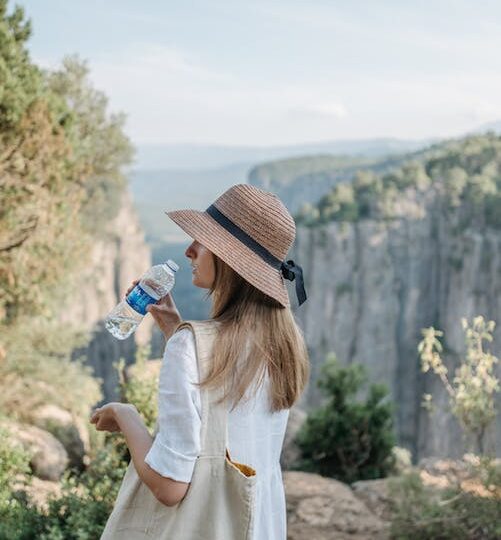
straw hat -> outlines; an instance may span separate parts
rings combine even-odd
[[[277,196],[248,184],[239,184],[231,187],[203,212],[189,209],[165,212],[168,216],[190,236],[199,242],[230,266],[234,270],[255,287],[276,300],[284,307],[288,307],[290,303],[284,279],[296,280],[296,291],[300,306],[306,299],[302,269],[291,260],[285,261],[286,255],[294,241],[296,229],[293,218]]]

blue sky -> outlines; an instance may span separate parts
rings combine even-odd
[[[423,138],[459,135],[488,122],[501,120],[501,2],[495,1],[339,1],[207,0],[203,1],[59,0],[19,0],[33,23],[34,32],[30,45],[33,58],[43,66],[56,67],[65,55],[75,53],[88,61],[94,84],[109,96],[111,109],[124,111],[128,115],[127,131],[136,144],[189,143],[244,145],[290,144],[328,140],[376,137]]]

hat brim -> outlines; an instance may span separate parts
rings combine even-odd
[[[198,241],[226,263],[247,281],[266,294],[276,300],[284,307],[289,307],[290,303],[288,294],[283,277],[280,271],[270,266],[260,257],[230,233],[205,212],[189,209],[164,212],[171,219],[185,232],[194,239]]]

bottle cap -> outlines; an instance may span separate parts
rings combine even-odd
[[[176,272],[179,270],[179,266],[172,260],[170,258],[166,263],[169,267],[170,268],[175,272]]]

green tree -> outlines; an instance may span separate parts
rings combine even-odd
[[[346,481],[351,482],[361,479],[371,479],[383,477],[391,471],[393,466],[392,449],[395,443],[393,431],[392,405],[386,399],[387,391],[383,385],[370,385],[366,401],[359,401],[355,397],[368,380],[362,365],[339,366],[335,356],[330,354],[322,368],[322,376],[317,383],[327,398],[326,404],[310,413],[303,427],[298,435],[297,440],[302,456],[297,468]]]
[[[8,0],[0,0],[0,133],[4,134],[10,130],[14,129],[32,102],[41,93],[42,81],[40,70],[31,62],[25,45],[31,34],[31,23],[25,20],[24,11],[21,7],[15,7],[11,14],[7,13]]]
[[[82,203],[83,221],[84,227],[94,235],[101,235],[107,223],[118,211],[121,200],[120,195],[126,184],[122,171],[123,166],[130,163],[133,155],[132,145],[124,132],[125,115],[121,113],[108,113],[108,99],[104,93],[94,88],[88,80],[89,70],[88,65],[74,56],[64,58],[61,69],[46,73],[46,86],[59,110],[59,114],[65,125],[65,133],[72,147],[71,162],[77,176],[83,184],[84,196]]]
[[[27,49],[30,28],[22,9],[16,8],[9,15],[6,1],[0,0],[0,405],[12,415],[24,416],[27,402],[33,406],[49,401],[86,415],[85,409],[99,397],[97,383],[80,364],[70,362],[71,351],[85,343],[80,329],[58,324],[58,314],[78,276],[78,269],[87,261],[92,243],[118,208],[125,183],[121,168],[131,160],[131,146],[123,131],[124,116],[109,113],[105,96],[90,85],[85,64],[73,58],[65,60],[61,69],[53,72],[42,72],[30,59]]]

